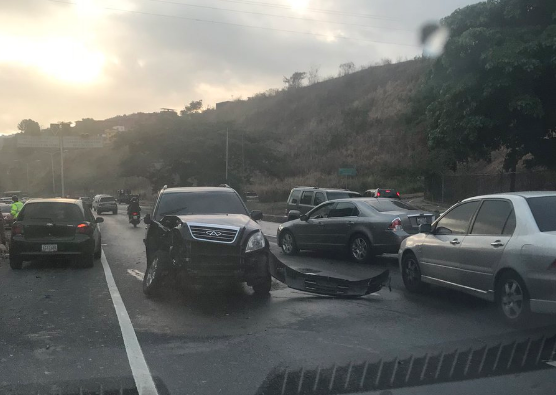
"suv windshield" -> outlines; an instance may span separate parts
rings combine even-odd
[[[360,193],[355,192],[343,191],[329,191],[328,193],[327,191],[328,200],[332,200],[348,198],[361,197]]]
[[[537,224],[541,232],[545,232],[556,231],[556,196],[546,196],[544,197],[540,197],[530,198],[526,199]]]
[[[40,220],[61,221],[74,222],[83,220],[83,214],[77,205],[70,203],[48,202],[42,202],[38,203],[28,203],[23,209],[17,219],[21,221],[26,220]]]
[[[249,215],[240,198],[235,193],[227,192],[184,192],[182,193],[167,193],[162,195],[156,214],[156,219],[160,219],[166,215],[214,214],[238,214]]]
[[[374,199],[372,200],[366,200],[365,203],[380,212],[384,212],[406,210],[418,210],[417,208],[407,203],[400,201],[381,199]]]

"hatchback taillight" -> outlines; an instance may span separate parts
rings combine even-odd
[[[396,192],[396,194],[399,198],[400,197],[400,193],[398,192]]]
[[[395,218],[391,223],[388,228],[389,230],[396,231],[401,230],[403,229],[401,219],[399,218]]]
[[[12,225],[11,232],[12,235],[21,235],[25,232],[22,231],[24,230],[23,225],[19,223],[16,223]]]
[[[82,223],[76,226],[76,233],[83,234],[90,234],[92,231],[92,229],[89,223]]]
[[[380,197],[381,196],[380,192],[377,192],[376,195],[376,197]]]

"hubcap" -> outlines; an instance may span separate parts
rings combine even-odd
[[[356,238],[352,243],[351,249],[352,253],[353,256],[358,260],[362,260],[366,257],[368,248],[367,243],[363,238]]]
[[[514,318],[518,317],[521,313],[523,309],[523,291],[521,287],[518,282],[512,279],[508,279],[504,285],[502,292],[501,298],[502,308],[505,315],[509,318]]]
[[[282,242],[282,247],[284,251],[284,252],[288,254],[292,252],[293,248],[293,240],[292,236],[288,233],[284,235]]]
[[[408,259],[407,262],[405,270],[405,276],[408,282],[408,283],[415,284],[419,282],[420,280],[420,271],[419,267],[417,263],[414,259]]]
[[[151,285],[155,277],[158,263],[158,258],[154,258],[149,267],[147,271],[146,285],[149,286]]]

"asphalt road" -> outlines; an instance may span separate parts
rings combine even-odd
[[[289,259],[283,255],[270,237],[272,252],[285,263],[297,268],[307,268],[351,279],[365,278],[387,268],[392,272],[392,288],[358,299],[338,299],[313,295],[290,289],[275,281],[270,297],[260,300],[245,286],[234,286],[222,289],[177,291],[169,285],[160,296],[148,300],[141,291],[141,281],[146,266],[143,247],[144,225],[134,229],[128,222],[121,207],[119,215],[104,215],[105,221],[101,226],[105,261],[111,271],[125,310],[128,314],[141,351],[160,394],[255,394],[273,373],[292,366],[350,366],[359,362],[419,353],[430,354],[454,348],[460,350],[538,334],[556,334],[553,317],[535,317],[528,328],[518,330],[507,326],[500,320],[491,304],[457,292],[435,288],[422,295],[407,294],[404,290],[394,256],[380,257],[373,264],[358,265],[348,261],[341,255],[305,253]],[[75,386],[133,387],[133,377],[129,362],[130,344],[129,333],[122,329],[114,305],[114,289],[110,292],[101,260],[91,269],[76,269],[66,262],[37,261],[26,263],[22,271],[11,271],[5,261],[0,267],[0,393],[16,389],[33,390]],[[525,384],[524,390],[544,388],[536,377]],[[272,224],[265,224],[266,233],[272,233]],[[556,378],[556,370],[549,373]]]

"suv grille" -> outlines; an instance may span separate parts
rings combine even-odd
[[[230,244],[234,242],[236,238],[240,228],[238,227],[218,225],[198,223],[188,223],[188,226],[192,235],[194,239],[204,241],[223,243]]]

